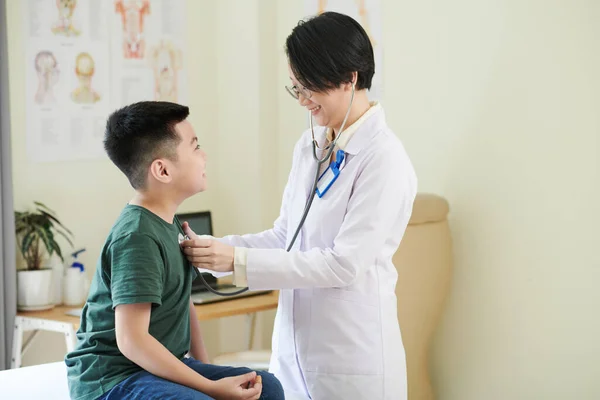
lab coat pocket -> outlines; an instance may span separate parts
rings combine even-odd
[[[322,289],[322,292],[325,297],[329,297],[336,298],[352,302],[357,303],[373,306],[377,305],[379,300],[378,296],[370,295],[360,292],[356,290],[351,290],[347,287],[341,288],[332,287],[334,288],[328,288]]]
[[[382,373],[383,369],[382,338],[380,312],[379,308],[369,303],[362,294],[338,289],[320,289],[312,299],[311,328],[306,365],[307,371],[332,374],[377,375]]]

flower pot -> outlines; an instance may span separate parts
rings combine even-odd
[[[18,297],[17,306],[19,310],[23,311],[44,310],[54,308],[53,300],[52,281],[53,273],[52,269],[41,269],[39,270],[20,270],[17,275],[18,285]]]
[[[55,252],[51,257],[47,258],[42,264],[42,269],[52,269],[53,276],[52,281],[52,303],[56,305],[61,305],[63,301],[63,288],[62,288],[64,272],[64,264]]]

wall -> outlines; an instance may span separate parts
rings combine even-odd
[[[266,1],[254,0],[248,1],[226,0],[216,3],[216,41],[217,91],[218,131],[214,133],[215,148],[207,153],[215,170],[212,176],[210,192],[216,197],[210,208],[215,212],[216,235],[256,232],[270,227],[278,214],[280,194],[277,190],[276,179],[277,166],[273,162],[273,155],[276,151],[277,137],[272,116],[277,114],[277,105],[273,99],[274,83],[272,79],[275,57],[272,49],[271,26],[274,19],[274,10]],[[223,319],[220,323],[220,348],[222,352],[236,351],[244,348],[241,332],[245,332],[244,316]],[[258,314],[257,345],[270,348],[274,311]]]
[[[599,242],[600,166],[600,78],[600,3],[593,1],[492,0],[486,1],[384,0],[384,104],[390,125],[404,142],[418,171],[420,190],[440,193],[450,200],[456,262],[452,290],[432,351],[432,376],[439,400],[599,399],[600,322],[595,316],[599,307],[600,256],[593,246]],[[192,117],[210,157],[211,190],[185,204],[185,208],[209,208],[214,211],[217,234],[258,230],[269,226],[275,216],[290,164],[292,146],[306,125],[305,114],[282,88],[288,81],[282,43],[304,11],[302,2],[283,4],[274,0],[199,2],[189,0],[189,37],[198,40],[189,50]],[[8,1],[10,38],[16,205],[21,206],[42,195],[52,203],[90,249],[100,244],[114,215],[130,194],[124,179],[106,162],[35,166],[24,161],[23,124],[22,87],[18,1]],[[239,345],[239,318],[215,323],[211,344],[227,350]],[[268,336],[272,313],[264,321],[263,343]],[[75,207],[61,203],[64,197],[81,199]],[[83,181],[75,171],[85,171],[92,179]],[[89,251],[87,262],[92,264],[96,255]],[[89,216],[90,206],[103,212]],[[231,162],[242,159],[241,168]]]
[[[433,1],[388,3],[385,33],[397,50],[386,53],[386,93],[398,93],[397,101],[388,97],[387,105],[402,111],[390,115],[390,122],[402,136],[414,159],[422,189],[447,195],[452,207],[452,224],[456,247],[456,264],[453,291],[434,351],[434,381],[441,399],[599,399],[600,321],[592,316],[599,307],[600,255],[595,248],[599,244],[600,206],[600,81],[597,74],[600,69],[600,3],[589,1],[462,1],[449,2]]]

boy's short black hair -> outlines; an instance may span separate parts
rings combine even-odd
[[[344,83],[352,82],[352,72],[358,72],[356,89],[370,89],[375,67],[373,49],[369,36],[358,22],[349,16],[334,12],[325,12],[306,21],[301,21],[293,30],[286,40],[286,51],[291,69],[300,84],[311,91],[324,92],[338,87]]]
[[[117,110],[110,115],[107,121],[104,142],[104,147],[110,159],[126,176],[134,189],[141,189],[145,187],[148,168],[155,159],[164,157],[176,161],[176,148],[181,140],[175,129],[175,125],[185,120],[189,114],[189,108],[175,103],[155,101],[143,101],[129,105]]]

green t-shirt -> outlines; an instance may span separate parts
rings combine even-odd
[[[102,250],[87,301],[82,311],[81,324],[77,332],[77,343],[75,349],[65,356],[65,360],[68,370],[68,380],[71,398],[81,400],[95,399],[129,376],[143,369],[119,352],[116,341],[115,320],[115,307],[120,304],[153,303],[148,332],[178,358],[183,358],[190,349],[190,322],[189,305],[192,280],[197,276],[197,270],[188,263],[179,246],[180,225],[177,220],[170,224],[143,207],[127,205],[112,228]]]

